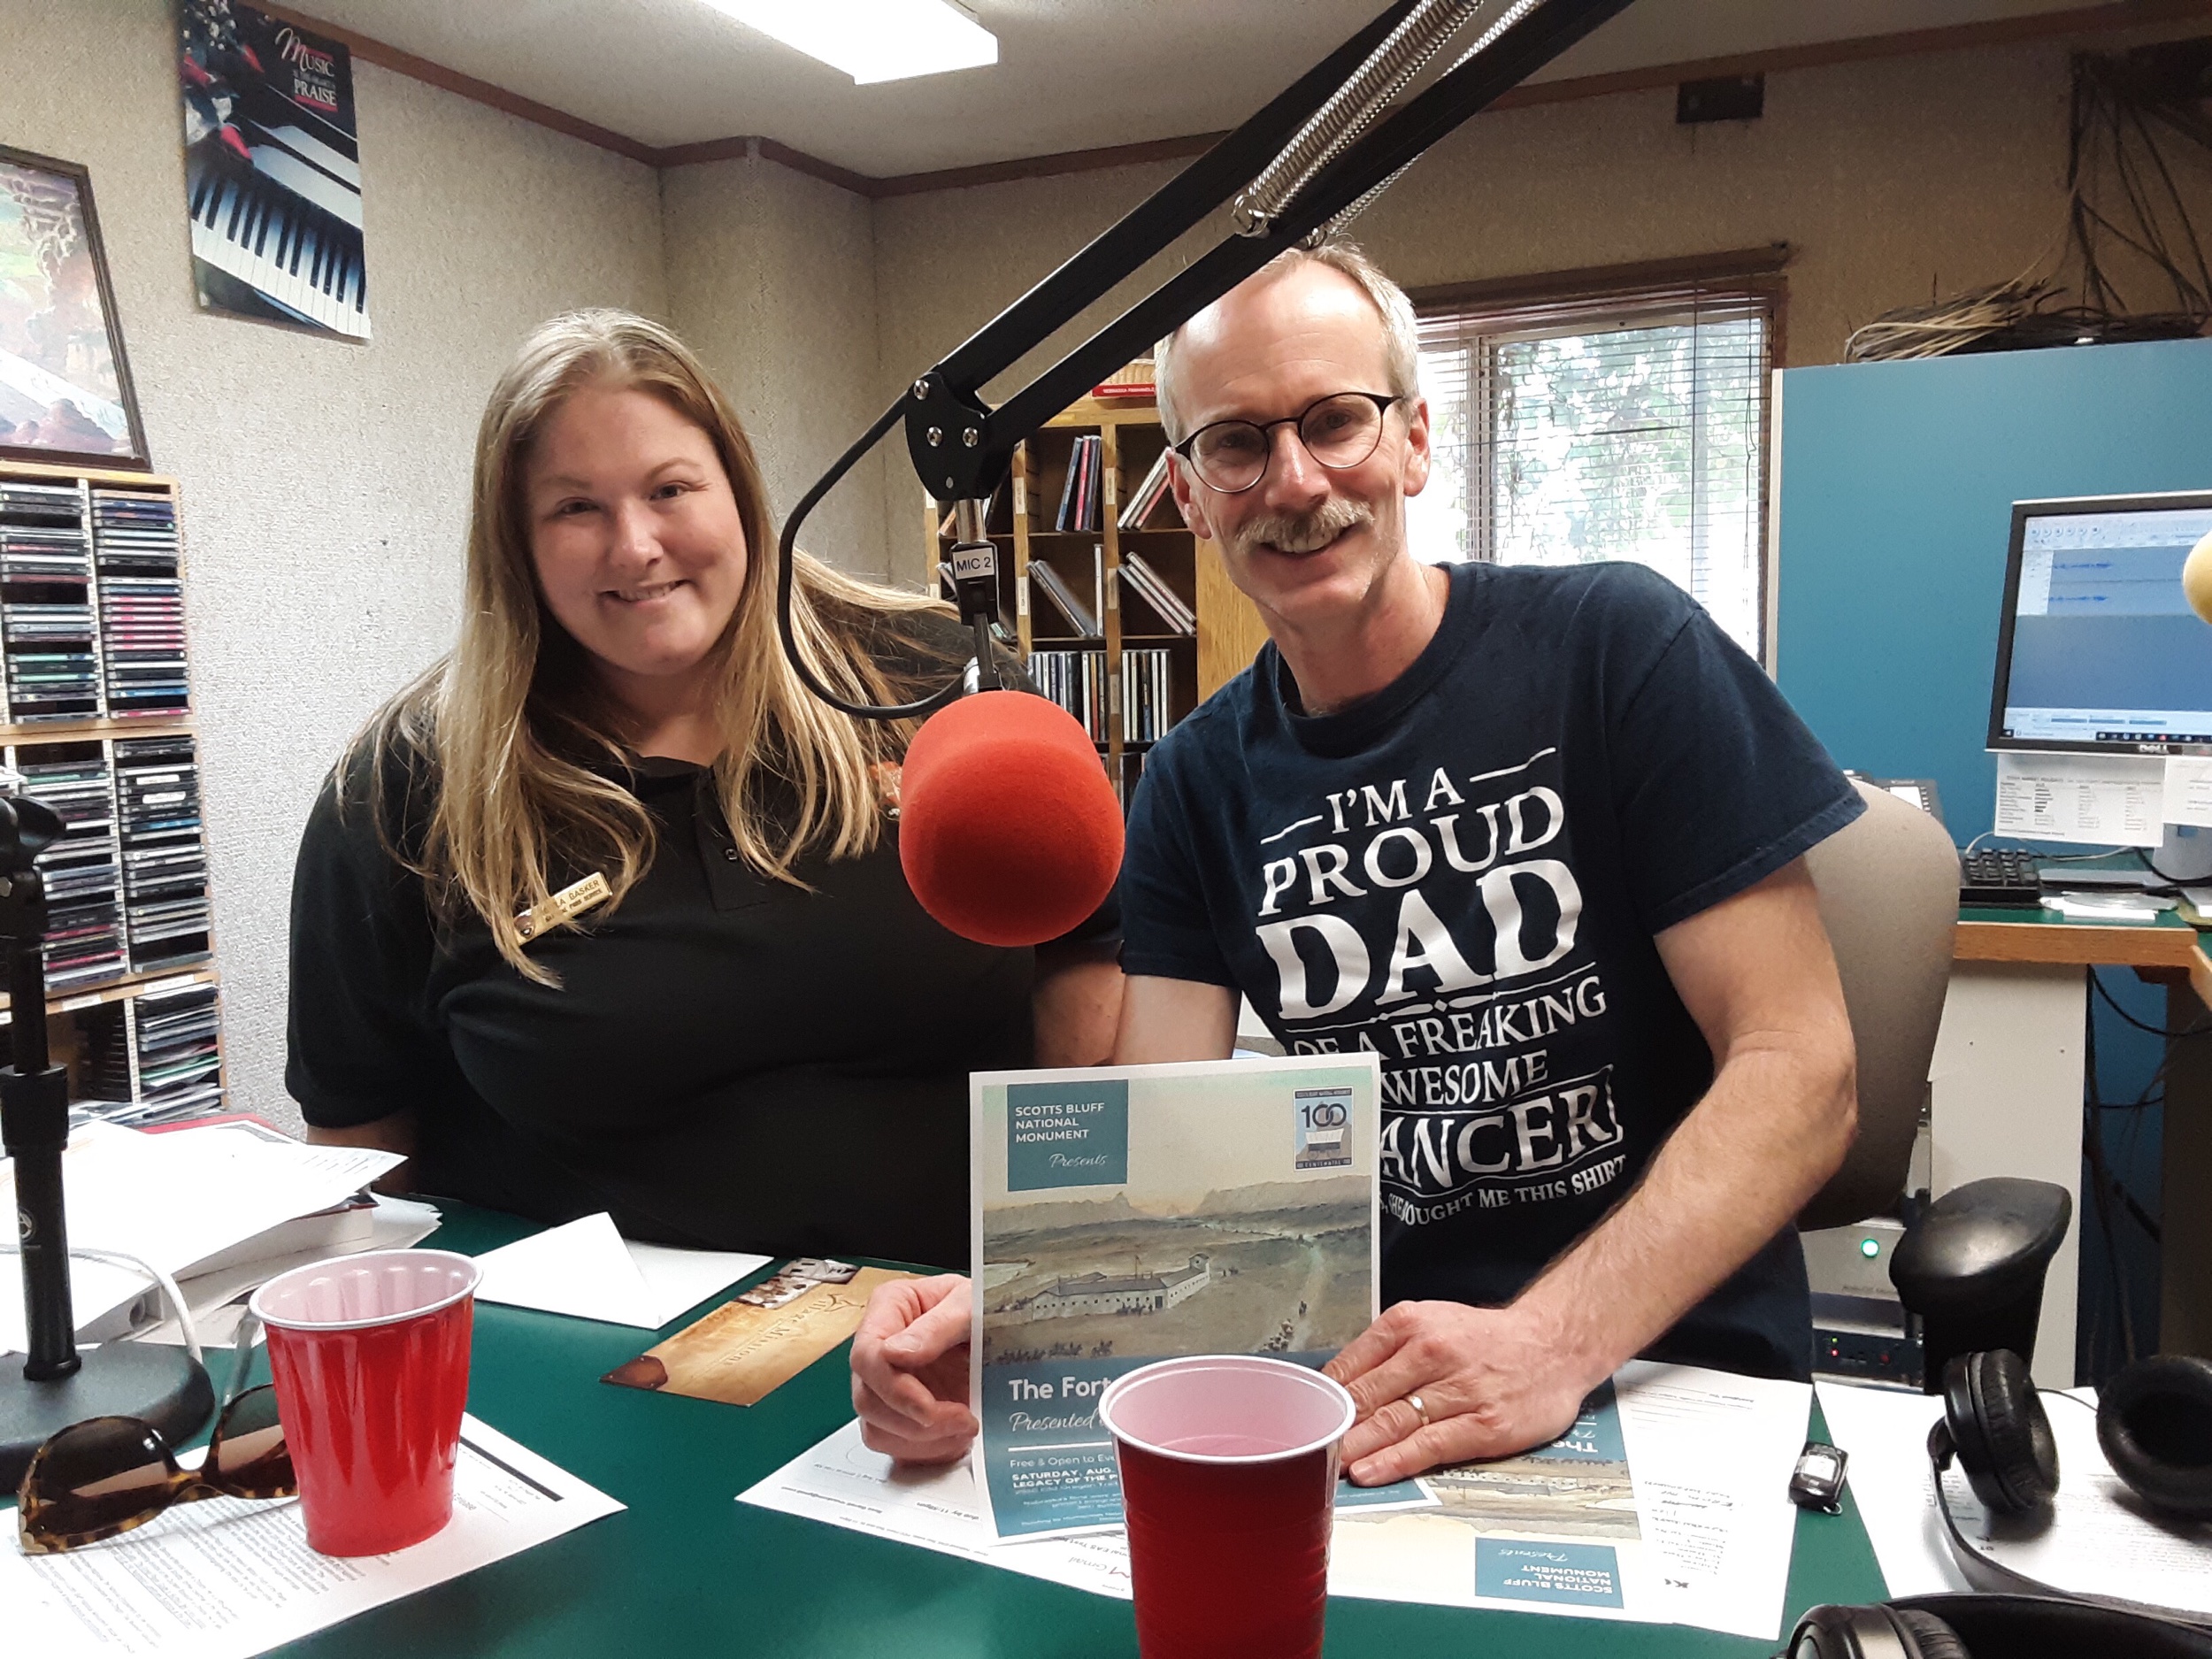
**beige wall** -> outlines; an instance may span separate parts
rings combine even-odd
[[[878,393],[878,321],[871,204],[865,198],[757,157],[671,168],[663,177],[670,318],[730,394],[760,455],[780,519],[888,402]],[[827,498],[803,526],[802,546],[856,573],[881,575],[885,540],[880,472],[872,465]]]
[[[1849,330],[1885,310],[2016,275],[2060,230],[2065,149],[2068,44],[2054,41],[1770,74],[1763,119],[1755,123],[1678,127],[1671,88],[1539,106],[1481,116],[1440,145],[1361,220],[1356,233],[1401,282],[1417,287],[1734,250],[1786,240],[1798,250],[1788,273],[1787,362],[1799,365],[1838,361]],[[879,201],[875,224],[887,396],[1175,171],[1156,165]],[[922,557],[913,513],[892,513],[890,568],[912,576]]]
[[[0,0],[1,142],[88,165],[154,465],[181,479],[192,682],[197,711],[231,1079],[237,1107],[289,1119],[282,1078],[288,879],[298,833],[320,779],[346,738],[380,699],[430,661],[453,636],[472,431],[490,383],[521,334],[555,311],[591,303],[666,311],[657,181],[652,170],[373,66],[357,65],[373,342],[364,346],[199,311],[190,276],[172,12],[154,0]]]

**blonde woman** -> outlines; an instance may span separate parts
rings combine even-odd
[[[611,1209],[625,1233],[680,1243],[965,1263],[966,1078],[970,1070],[1103,1058],[1119,996],[1110,916],[1037,953],[972,945],[929,920],[902,881],[887,785],[910,730],[849,720],[807,694],[779,649],[774,614],[777,544],[757,460],[729,404],[675,336],[640,317],[591,311],[556,319],[532,335],[494,390],[479,433],[462,636],[454,652],[387,704],[332,773],[305,831],[294,883],[288,1083],[317,1140],[386,1146],[411,1155],[410,1186],[552,1220]],[[804,557],[795,568],[795,626],[814,664],[846,695],[882,703],[942,682],[968,655],[964,632],[941,605],[856,582]]]

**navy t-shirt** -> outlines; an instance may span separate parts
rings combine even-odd
[[[1155,749],[1133,805],[1123,885],[1125,972],[1239,987],[1291,1053],[1379,1051],[1382,1078],[1383,1296],[1502,1305],[1624,1196],[1669,1133],[1710,1086],[1712,1056],[1665,971],[1653,936],[1755,884],[1857,817],[1863,803],[1763,672],[1678,588],[1641,566],[1621,564],[1551,569],[1455,565],[1438,634],[1396,682],[1340,712],[1310,718],[1273,644]],[[1811,1326],[1802,1254],[1786,1230],[1649,1350],[1654,1356],[1779,1377],[1809,1375]]]

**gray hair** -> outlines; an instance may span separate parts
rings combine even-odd
[[[1356,242],[1333,239],[1312,249],[1293,248],[1278,256],[1256,274],[1263,277],[1285,274],[1306,264],[1318,264],[1340,273],[1355,283],[1373,304],[1382,323],[1388,390],[1407,398],[1418,396],[1418,336],[1416,312],[1406,293],[1378,267]],[[1187,322],[1156,345],[1155,354],[1156,399],[1170,442],[1179,442],[1187,437],[1176,401],[1176,360]]]

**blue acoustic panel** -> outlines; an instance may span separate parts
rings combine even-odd
[[[1876,775],[1936,778],[1953,837],[1962,844],[1993,823],[1995,763],[1985,746],[2011,504],[2016,499],[2212,488],[2212,341],[2184,341],[1800,369],[1781,375],[1777,664],[1781,688],[1840,764]]]

